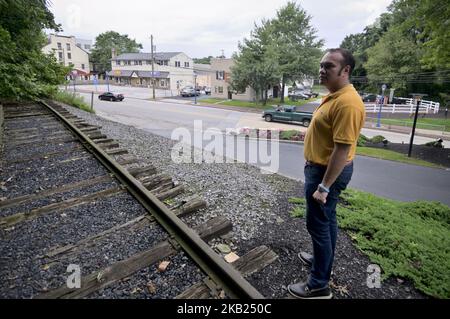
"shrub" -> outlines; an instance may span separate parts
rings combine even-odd
[[[370,139],[371,142],[375,144],[380,143],[384,142],[382,141],[385,140],[385,137],[381,136],[382,135],[378,135],[373,137]]]
[[[57,91],[57,92],[53,94],[52,98],[57,101],[70,105],[88,112],[95,113],[90,107],[88,104],[86,104],[83,98],[74,94],[63,91]]]
[[[348,189],[341,194],[341,198],[337,210],[337,216],[340,227],[348,231],[356,246],[369,257],[370,261],[379,265],[382,269],[382,280],[392,276],[411,279],[416,288],[431,296],[439,298],[450,298],[450,233],[450,208],[438,202],[421,201],[411,202],[403,202],[382,198],[369,193]],[[291,217],[303,217],[306,211],[304,198],[290,198],[289,203],[297,204],[291,212]]]
[[[361,134],[360,134],[358,138],[357,145],[358,146],[362,147],[366,145],[367,141],[369,140],[365,135]]]

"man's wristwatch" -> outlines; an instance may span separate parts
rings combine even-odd
[[[317,190],[321,193],[328,193],[330,192],[329,188],[325,187],[321,182],[318,186]]]

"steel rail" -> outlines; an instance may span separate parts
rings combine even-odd
[[[153,216],[177,242],[180,246],[212,280],[217,286],[217,288],[222,288],[231,298],[250,299],[264,299],[264,296],[248,283],[239,272],[221,258],[191,229],[184,223],[172,212],[168,208],[110,156],[100,148],[86,135],[77,128],[55,109],[40,99],[39,102],[51,111],[58,118],[79,138],[82,143],[127,189]]]

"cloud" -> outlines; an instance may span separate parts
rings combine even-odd
[[[153,34],[158,51],[182,51],[193,57],[201,57],[210,55],[217,56],[225,49],[225,56],[230,56],[237,48],[237,43],[249,35],[255,23],[260,24],[262,19],[270,19],[276,15],[276,11],[286,4],[288,0],[230,0],[226,1],[208,0],[194,0],[188,1],[180,0],[152,1],[136,0],[118,1],[96,0],[58,0],[52,2],[51,10],[54,14],[57,22],[62,24],[65,34],[94,40],[97,35],[108,30],[113,30],[137,40],[144,45],[144,51],[150,51],[150,34]],[[346,35],[362,31],[365,26],[373,22],[386,8],[391,0],[341,0],[336,5],[337,1],[313,0],[306,0],[298,2],[312,17],[312,23],[318,32],[319,37],[326,40],[325,47],[338,46]]]

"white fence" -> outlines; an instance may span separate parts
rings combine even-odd
[[[415,113],[416,105],[413,99],[404,99],[406,102],[406,104],[388,104],[382,105],[374,103],[365,104],[366,112],[371,112],[376,113],[380,112],[381,107],[381,113],[406,113],[411,114]],[[435,114],[439,112],[439,108],[440,104],[436,102],[421,100],[419,106],[419,113],[431,114]]]

